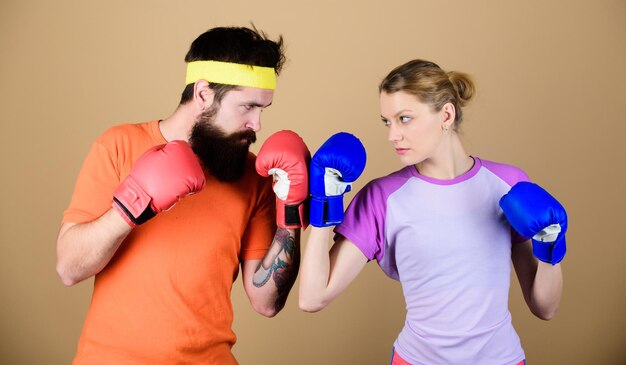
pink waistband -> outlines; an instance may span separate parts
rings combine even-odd
[[[411,365],[411,364],[402,358],[400,356],[394,349],[392,356],[392,360],[390,365]],[[516,364],[517,365],[526,365],[525,360],[523,360]]]

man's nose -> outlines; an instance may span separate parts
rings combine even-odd
[[[246,127],[251,130],[255,132],[258,132],[261,128],[261,112],[260,110],[255,113],[252,114],[246,124]]]

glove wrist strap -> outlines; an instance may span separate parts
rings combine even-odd
[[[566,253],[566,244],[565,235],[561,234],[554,242],[543,242],[538,240],[532,239],[533,252],[534,256],[541,261],[554,265],[562,261]]]
[[[113,207],[117,209],[120,214],[128,219],[127,221],[131,227],[142,224],[156,215],[156,213],[151,209],[150,204],[152,199],[131,176],[128,176],[115,191],[113,199],[114,200]]]
[[[311,226],[320,227],[324,227],[336,225],[342,222],[344,217],[343,204],[343,195],[318,197],[320,196],[311,196],[310,219]]]
[[[305,209],[305,202],[297,204],[286,204],[281,200],[277,198],[277,225],[282,228],[293,229],[302,228],[303,230],[307,228],[308,224],[308,209]]]
[[[120,214],[126,221],[130,226],[134,228],[135,226],[140,225],[144,223],[155,216],[157,214],[148,206],[138,217],[134,217],[130,211],[116,198],[114,196],[113,200],[114,200],[113,206]]]

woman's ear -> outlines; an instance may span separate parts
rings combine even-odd
[[[454,129],[454,125],[456,116],[456,111],[454,105],[449,102],[442,107],[441,112],[441,116],[442,130],[446,131],[450,129]]]
[[[212,105],[214,98],[214,94],[213,90],[209,87],[209,83],[205,80],[199,80],[194,83],[193,101],[194,105],[199,111],[203,111]]]

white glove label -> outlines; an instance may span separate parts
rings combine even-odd
[[[343,194],[346,190],[352,183],[343,182],[341,173],[337,170],[332,168],[326,167],[325,170],[324,180],[325,186],[325,196],[337,196]]]
[[[273,184],[273,189],[277,197],[282,200],[286,200],[288,195],[289,190],[291,181],[288,178],[288,173],[281,169],[277,168],[272,168],[267,172],[273,176],[274,186]]]
[[[534,236],[532,238],[537,241],[544,242],[554,242],[557,238],[558,235],[561,231],[561,226],[558,224],[553,224],[547,227],[546,227],[541,231]]]

